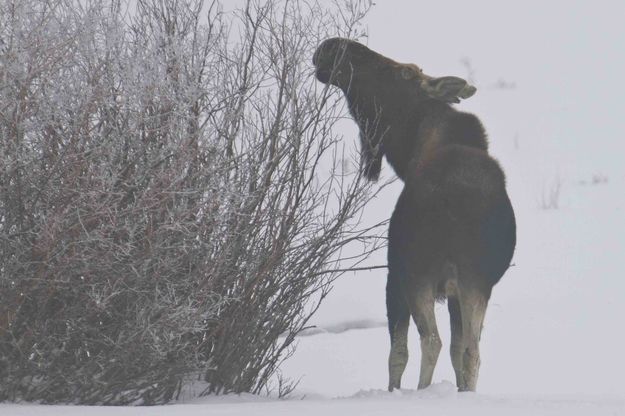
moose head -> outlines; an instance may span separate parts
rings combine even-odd
[[[346,96],[351,113],[360,128],[361,146],[364,173],[371,180],[376,180],[380,172],[382,156],[386,153],[387,157],[400,177],[404,166],[399,166],[393,163],[393,155],[389,155],[388,150],[393,147],[391,141],[405,143],[415,143],[410,137],[416,137],[416,125],[408,119],[417,120],[429,105],[437,106],[441,104],[457,103],[472,96],[476,91],[475,87],[470,85],[462,78],[451,76],[435,77],[427,75],[417,65],[399,63],[378,53],[355,41],[342,38],[330,38],[321,43],[314,54],[313,62],[317,79],[323,83],[333,85],[341,89]],[[400,149],[402,153],[412,153],[414,147]]]
[[[352,84],[359,85],[364,83],[381,84],[381,88],[394,88],[388,83],[394,81],[396,88],[406,88],[417,96],[423,99],[430,98],[450,103],[460,103],[460,98],[465,99],[470,97],[476,92],[476,88],[468,84],[466,80],[453,76],[433,77],[425,74],[417,65],[398,63],[378,53],[355,41],[343,38],[330,38],[320,44],[313,56],[313,63],[316,69],[316,76],[319,81],[337,86],[347,93]]]

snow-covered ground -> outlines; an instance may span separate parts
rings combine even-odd
[[[465,2],[448,0],[432,2],[406,0],[380,1],[369,16],[370,47],[403,62],[416,62],[430,75],[469,75],[464,57],[468,57],[479,92],[458,107],[479,114],[489,133],[492,152],[506,170],[510,195],[517,214],[518,244],[512,267],[493,292],[482,340],[482,364],[477,394],[454,392],[452,367],[446,349],[449,344],[449,327],[445,304],[437,307],[439,328],[445,345],[434,376],[435,384],[427,390],[416,392],[420,351],[415,327],[411,327],[410,360],[403,382],[405,392],[386,393],[388,341],[384,304],[385,273],[381,270],[344,275],[313,320],[318,330],[299,339],[297,353],[282,367],[283,375],[301,381],[289,401],[246,396],[207,398],[177,405],[145,408],[55,407],[0,404],[0,415],[170,415],[379,415],[625,415],[625,283],[624,263],[625,245],[625,127],[621,100],[625,93],[624,25],[625,2],[607,0],[592,2],[570,0],[508,2],[480,0]],[[402,185],[398,182],[387,188],[368,208],[366,220],[372,222],[389,216]],[[370,264],[386,264],[385,251],[370,258]],[[345,130],[346,140],[355,140],[357,133],[351,124]],[[555,191],[558,208],[543,209]],[[384,176],[389,179],[393,172],[385,165]]]
[[[551,416],[556,415],[579,416],[612,416],[624,414],[624,400],[582,398],[574,396],[509,396],[457,393],[451,383],[438,383],[423,391],[399,392],[392,394],[377,390],[362,391],[348,398],[291,400],[287,401],[272,401],[255,398],[210,399],[189,404],[138,408],[124,407],[119,408],[68,406],[50,406],[14,405],[1,407],[2,415],[21,416],[39,415],[46,416],[79,416],[87,414],[91,416],[154,416],[177,415],[194,416],[217,415],[290,416],[379,415],[408,416],[421,415],[436,416],[440,415],[521,416]]]

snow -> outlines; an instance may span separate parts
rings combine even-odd
[[[625,402],[621,400],[593,399],[575,397],[497,396],[469,393],[457,393],[452,382],[441,382],[421,391],[408,390],[391,393],[380,390],[360,391],[350,397],[330,399],[278,400],[269,401],[257,398],[253,399],[246,396],[227,400],[216,399],[199,401],[189,404],[149,407],[107,407],[12,405],[0,407],[3,415],[18,416],[36,415],[47,416],[77,416],[87,414],[95,416],[126,415],[138,416],[183,415],[187,416],[202,415],[242,415],[275,416],[296,414],[300,416],[369,415],[407,415],[424,414],[429,416],[446,415],[481,415],[485,416],[518,415],[546,416],[561,415],[573,416],[590,415],[597,416],[608,415],[612,416],[625,414]]]
[[[446,305],[437,305],[437,318],[444,346],[430,388],[416,392],[420,347],[414,325],[410,333],[410,360],[403,381],[405,391],[386,393],[388,341],[384,301],[385,271],[349,273],[340,279],[312,322],[316,327],[299,338],[297,352],[282,368],[283,375],[301,381],[289,400],[244,396],[211,397],[168,406],[142,408],[118,407],[39,406],[28,404],[0,404],[0,415],[177,415],[382,415],[625,415],[625,337],[621,320],[625,315],[625,280],[622,266],[625,243],[625,170],[622,160],[625,149],[621,99],[625,90],[625,56],[622,52],[625,29],[621,23],[625,2],[538,1],[506,2],[483,0],[470,2],[444,1],[422,3],[408,0],[378,3],[369,17],[369,46],[400,61],[419,63],[427,73],[466,75],[461,59],[468,56],[475,71],[478,93],[458,107],[478,114],[489,132],[492,152],[507,172],[509,193],[517,214],[518,243],[512,267],[496,287],[490,303],[481,344],[482,356],[478,393],[457,393],[452,382],[453,372],[447,350],[450,341]],[[368,206],[365,220],[373,223],[389,216],[402,185],[397,181]],[[558,209],[541,209],[541,198],[560,182]],[[385,251],[371,257],[369,264],[386,264]],[[515,89],[494,88],[500,78],[515,84]],[[357,138],[353,125],[345,128],[346,141]],[[393,175],[390,167],[382,167],[386,180]]]

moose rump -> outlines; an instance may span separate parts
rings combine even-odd
[[[391,340],[391,353],[389,359],[389,390],[400,387],[401,377],[408,359],[407,338],[410,316],[414,319],[420,335],[422,356],[419,389],[430,385],[441,345],[434,314],[435,301],[448,298],[452,335],[450,352],[459,390],[475,390],[479,365],[479,340],[487,304],[493,287],[497,283],[509,266],[515,247],[515,220],[513,211],[505,189],[505,177],[498,163],[484,150],[460,145],[451,145],[442,148],[420,162],[412,171],[392,215],[389,230],[387,300],[388,321]]]

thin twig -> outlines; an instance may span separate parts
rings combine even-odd
[[[351,268],[337,269],[327,270],[315,273],[313,276],[323,275],[324,274],[337,273],[341,273],[355,271],[371,270],[380,269],[387,269],[389,265],[376,265],[378,266],[358,267]]]

